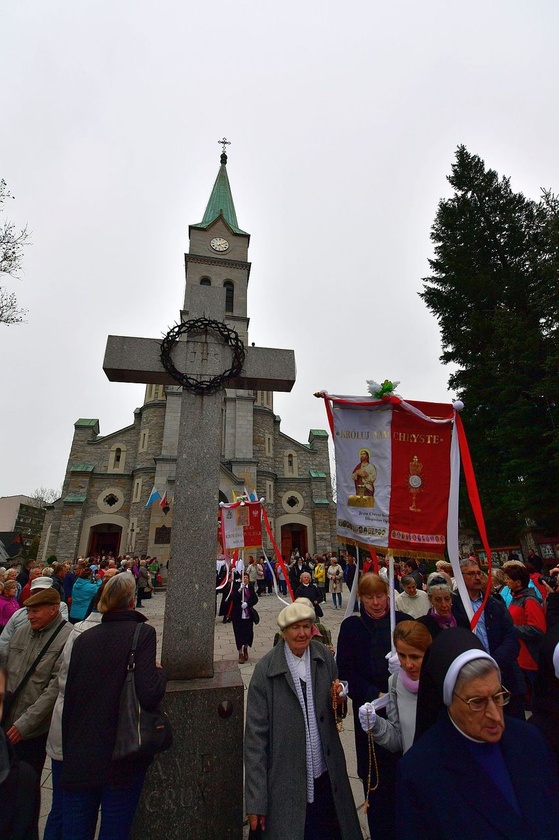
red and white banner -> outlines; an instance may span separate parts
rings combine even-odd
[[[337,500],[337,531],[340,538],[366,546],[373,546],[401,556],[441,557],[445,552],[451,475],[451,442],[454,413],[453,405],[406,403],[396,398],[355,402],[327,397],[332,400],[331,411],[336,460]]]
[[[258,547],[262,545],[261,506],[261,501],[237,501],[230,504],[220,504],[221,539],[223,550],[226,551],[251,547]]]
[[[324,391],[314,394],[324,399],[335,447],[337,486],[337,532],[340,539],[360,544],[374,552],[374,547],[397,556],[441,557],[447,551],[464,606],[474,629],[490,594],[492,561],[480,500],[466,437],[459,411],[463,408],[463,403],[447,404],[406,401],[395,395],[385,395],[379,399],[372,397],[333,396]],[[488,580],[483,602],[474,615],[461,572],[458,539],[458,497],[461,458],[469,497],[488,562]]]

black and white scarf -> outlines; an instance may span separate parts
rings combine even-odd
[[[314,779],[322,775],[327,770],[325,761],[316,718],[313,693],[310,650],[306,649],[302,657],[295,656],[285,642],[285,654],[288,667],[292,676],[295,688],[302,710],[305,724],[307,795],[307,802],[311,804],[314,800]],[[306,697],[303,692],[302,680],[306,685]]]

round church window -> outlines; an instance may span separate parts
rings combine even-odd
[[[283,494],[281,501],[283,509],[287,513],[298,513],[304,508],[304,498],[298,491],[288,491]]]
[[[104,513],[116,513],[123,505],[125,500],[123,492],[119,488],[113,487],[109,487],[102,491],[97,498],[97,506],[100,511]]]

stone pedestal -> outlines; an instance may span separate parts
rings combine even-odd
[[[167,840],[241,840],[243,817],[243,755],[244,687],[237,663],[220,661],[214,663],[214,678],[168,682],[165,707],[171,721],[174,737],[173,748],[156,757],[148,773],[131,835],[132,840],[145,840],[149,838],[163,838]]]

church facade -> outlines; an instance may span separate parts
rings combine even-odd
[[[47,509],[38,555],[43,561],[54,554],[61,561],[103,552],[148,554],[165,563],[169,558],[181,396],[181,386],[146,385],[144,404],[135,410],[132,423],[125,428],[102,436],[98,419],[77,419],[60,500]],[[280,419],[273,411],[273,392],[225,389],[223,395],[219,500],[232,502],[235,494],[248,490],[266,499],[266,508],[277,544],[286,558],[294,548],[312,553],[328,551],[336,545],[335,508],[332,498],[327,431],[311,428],[307,444],[296,441],[280,431]],[[248,344],[247,292],[251,267],[248,261],[249,235],[239,227],[227,172],[227,156],[223,152],[219,170],[202,221],[189,227],[189,250],[185,257],[185,296],[181,319],[189,320],[194,287],[202,285],[223,288],[226,324]],[[166,503],[146,504],[154,487]],[[265,535],[265,549],[272,548]]]

